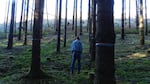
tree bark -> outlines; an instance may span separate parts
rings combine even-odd
[[[26,9],[27,7],[26,13],[25,17],[26,15],[25,20],[24,35],[24,45],[27,45],[27,35],[28,23],[28,17],[29,5],[29,0],[27,0],[27,4]]]
[[[144,34],[144,24],[143,11],[143,0],[140,0],[140,10],[139,23],[139,30],[140,40],[140,44],[142,47],[145,43],[144,38],[145,37]]]
[[[90,44],[91,48],[91,53],[90,51],[91,57],[91,61],[95,61],[95,52],[96,54],[95,47],[95,39],[96,25],[96,1],[94,0],[92,0],[92,7],[91,14],[92,18],[90,19],[92,19],[91,30],[92,28],[91,33],[91,38],[90,36],[91,40],[91,46]]]
[[[125,5],[124,7],[125,3],[124,5],[125,1],[126,0],[122,0],[122,24],[121,35],[121,39],[124,40],[124,35],[125,37],[124,33],[124,29],[125,25],[123,24],[125,24],[124,17],[125,19],[124,10]]]
[[[75,17],[75,8],[76,4],[75,6],[76,0],[74,0],[73,12],[73,16],[72,25],[72,30],[74,30],[74,23],[75,19],[74,21]]]
[[[136,0],[136,28],[138,31],[139,27],[139,7],[138,0]]]
[[[131,0],[129,0],[129,30],[131,27]]]
[[[82,35],[82,0],[80,0],[80,35]]]
[[[61,32],[61,17],[62,5],[62,0],[60,0],[59,7],[59,20],[58,27],[57,40],[57,53],[60,53],[60,44]]]
[[[55,24],[54,29],[55,27],[55,33],[58,33],[58,16],[59,8],[58,10],[59,5],[58,7],[59,3],[59,0],[56,0],[56,4],[55,7],[56,5],[55,10]]]
[[[78,33],[77,28],[77,23],[78,25],[77,21],[78,23],[77,18],[77,14],[78,8],[77,10],[78,6],[78,0],[76,0],[75,5],[75,37],[76,37]]]
[[[43,20],[43,13],[44,9],[43,11],[44,7],[44,0],[35,0],[35,4],[34,17],[33,33],[32,48],[32,57],[31,68],[29,74],[27,76],[28,78],[35,79],[40,79],[46,77],[46,76],[40,68],[40,48],[41,36],[40,36]]]
[[[8,40],[8,44],[7,49],[12,49],[13,45],[13,36],[14,24],[15,10],[15,0],[13,0],[12,3],[11,16],[10,27]]]
[[[98,19],[97,17],[98,22],[98,26],[96,30],[96,66],[95,64],[96,71],[95,69],[96,75],[95,80],[95,84],[116,84],[115,78],[115,74],[114,57],[114,47],[115,39],[114,26],[113,9],[114,4],[114,0],[97,0],[98,6]]]
[[[145,35],[148,35],[148,28],[147,15],[147,0],[145,0]]]
[[[22,0],[22,3],[21,14],[19,25],[19,31],[18,40],[21,40],[21,34],[22,24],[23,14],[24,4],[24,0]]]
[[[66,7],[65,20],[65,25],[64,30],[65,28],[64,35],[64,47],[66,47],[66,37],[67,25],[67,11],[68,7],[67,9],[68,4],[68,0],[66,0]]]
[[[8,22],[9,12],[10,4],[10,0],[9,0],[8,4],[7,8],[8,6],[7,11],[5,24],[5,28],[4,26],[5,30],[5,36],[7,39],[7,32],[8,28],[7,30]]]

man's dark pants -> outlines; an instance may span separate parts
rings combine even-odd
[[[74,69],[76,60],[78,61],[78,73],[80,73],[81,66],[80,62],[81,56],[81,52],[79,51],[72,51],[72,55],[71,64],[71,73],[73,74],[74,73]]]

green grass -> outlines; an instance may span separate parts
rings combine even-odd
[[[82,62],[81,60],[82,65],[82,69],[81,74],[78,74],[70,75],[69,70],[70,66],[71,56],[70,45],[73,39],[73,34],[69,32],[68,31],[69,35],[67,35],[67,43],[66,47],[63,47],[63,38],[61,41],[61,51],[60,53],[56,53],[56,45],[57,37],[53,38],[54,34],[55,33],[50,33],[50,29],[48,32],[44,32],[44,36],[42,40],[41,41],[41,67],[43,71],[51,77],[48,82],[50,83],[48,84],[92,84],[93,81],[89,79],[89,75],[90,73],[94,73],[94,62],[92,65],[92,69],[89,69],[89,59],[90,61],[88,54],[89,49],[88,37],[88,33],[84,32],[83,36],[81,37],[81,41],[84,43],[83,46],[84,47],[82,57]],[[145,39],[145,46],[143,49],[139,44],[139,40],[138,34],[137,34],[135,29],[131,29],[131,30],[127,29],[126,33],[125,40],[121,40],[120,38],[119,29],[115,30],[117,33],[115,48],[115,59],[116,73],[115,71],[116,76],[116,80],[120,82],[121,83],[116,82],[119,84],[149,84],[150,82],[150,60],[149,62],[150,57],[148,56],[150,56],[147,52],[150,48],[150,36],[146,36]],[[27,46],[23,46],[23,41],[20,41],[14,40],[14,48],[11,50],[4,49],[7,47],[7,40],[5,39],[0,39],[0,84],[16,84],[20,82],[20,78],[23,76],[27,75],[30,69],[32,52],[31,45],[31,38],[29,42]],[[12,57],[14,58],[9,58]],[[48,60],[46,59],[49,58]],[[19,83],[22,84],[24,83]]]
[[[150,73],[150,69],[149,65],[150,63],[149,58],[150,60],[148,53],[147,55],[147,51],[149,48],[149,44],[150,44],[149,40],[149,36],[146,36],[145,44],[145,48],[141,48],[139,44],[138,37],[139,39],[138,34],[127,34],[125,40],[123,41],[118,38],[117,40],[116,38],[116,43],[115,50],[116,54],[115,57],[116,71],[116,75],[119,80],[121,80],[123,84],[149,84],[150,82],[150,75],[149,77]],[[119,35],[116,36],[119,37]]]

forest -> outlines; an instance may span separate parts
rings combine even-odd
[[[87,0],[88,14],[87,20],[83,20],[83,5],[85,5],[82,0],[73,0],[72,13],[73,11],[72,19],[68,19],[68,0],[55,0],[55,18],[50,21],[48,13],[47,4],[47,0],[21,0],[21,6],[19,22],[16,21],[17,1],[19,0],[9,0],[6,4],[6,10],[0,12],[5,12],[4,23],[0,27],[0,84],[150,84],[150,38],[149,21],[147,13],[147,0],[134,0],[136,8],[136,18],[131,18],[131,0],[121,0],[122,8],[121,17],[116,24],[116,20],[114,18],[114,4],[115,0]],[[79,37],[83,48],[81,52],[73,51],[71,46],[72,46],[73,41],[77,40],[76,37]],[[62,18],[62,2],[65,2],[65,18]],[[74,73],[71,73],[72,66],[72,62],[75,58],[76,60],[74,68]],[[74,53],[80,53],[81,57],[78,59]],[[46,9],[47,19],[44,18],[44,9]],[[78,64],[80,59],[81,69],[80,74],[79,71],[80,65]],[[30,14],[29,12],[29,8],[34,10]],[[127,13],[127,3],[129,8]],[[129,13],[129,17],[126,16],[128,12]],[[29,14],[32,16],[29,18]]]

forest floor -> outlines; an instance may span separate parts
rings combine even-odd
[[[83,52],[81,60],[82,67],[80,75],[75,72],[75,74],[71,75],[69,71],[70,67],[71,55],[70,46],[71,42],[74,38],[72,33],[68,33],[67,38],[67,43],[66,47],[63,47],[63,38],[61,38],[61,50],[60,54],[56,53],[56,44],[57,38],[55,34],[44,33],[44,35],[41,41],[41,68],[45,73],[51,77],[47,83],[40,83],[43,84],[92,84],[93,80],[89,79],[89,74],[94,73],[94,64],[91,66],[92,68],[89,67],[90,62],[90,58],[88,54],[89,48],[88,38],[88,34],[86,31],[81,37],[81,41],[83,42]],[[125,40],[121,40],[120,38],[120,34],[116,34],[115,54],[116,78],[117,84],[150,84],[150,54],[150,36],[146,36],[145,39],[145,46],[141,47],[139,44],[139,35],[135,33],[130,33],[125,35]],[[28,45],[23,45],[23,41],[17,41],[16,37],[15,39],[14,37],[14,44],[13,49],[8,50],[6,49],[7,45],[7,39],[0,38],[0,84],[23,84],[22,81],[21,77],[27,75],[30,70],[31,60],[32,46],[32,38],[30,35],[28,38]],[[38,84],[36,83],[30,83],[33,84]]]

